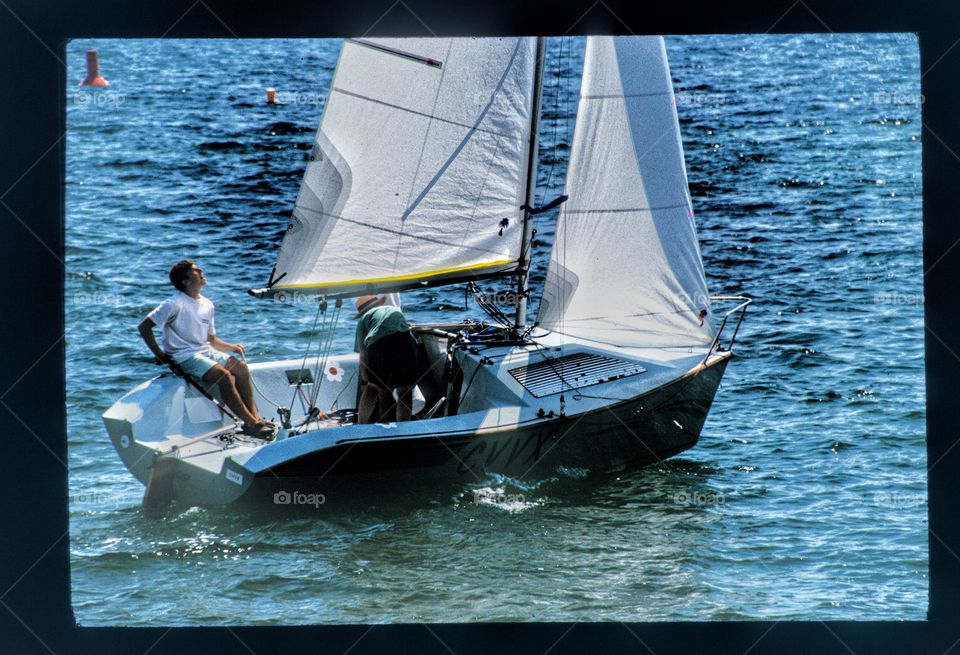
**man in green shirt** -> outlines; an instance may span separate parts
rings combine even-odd
[[[362,390],[358,409],[358,423],[372,423],[378,404],[381,412],[393,405],[393,390],[397,389],[396,421],[406,421],[412,418],[412,393],[417,377],[417,342],[399,307],[385,304],[387,298],[380,296],[367,295],[356,298],[357,313],[354,318],[358,320],[355,342],[355,351],[360,353],[360,366]],[[377,418],[379,422],[392,420],[390,416],[382,415]]]

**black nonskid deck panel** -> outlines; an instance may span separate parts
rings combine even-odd
[[[645,368],[636,362],[594,353],[581,352],[557,358],[551,357],[533,364],[510,369],[509,373],[534,396],[538,398],[595,385],[647,372]]]

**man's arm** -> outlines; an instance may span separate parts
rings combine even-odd
[[[141,337],[155,357],[155,363],[159,365],[172,362],[171,356],[162,350],[157,343],[153,330],[155,324],[153,320],[147,317],[139,324],[138,329]]]
[[[245,356],[245,347],[240,343],[232,344],[224,341],[214,334],[210,334],[208,337],[209,344],[215,349],[221,352],[228,353],[236,353]]]

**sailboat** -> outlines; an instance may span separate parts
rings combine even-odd
[[[661,460],[695,446],[728,362],[749,298],[709,296],[693,216],[669,66],[661,36],[587,38],[581,91],[564,196],[536,207],[537,142],[546,38],[345,39],[292,217],[266,285],[249,292],[259,299],[315,298],[322,334],[337,328],[344,302],[364,294],[386,294],[437,286],[495,280],[509,282],[517,305],[512,318],[478,293],[489,320],[414,325],[425,360],[415,421],[357,424],[358,359],[355,353],[332,353],[325,347],[302,358],[250,364],[259,402],[274,402],[283,427],[274,440],[245,437],[219,405],[217,392],[171,374],[160,375],[128,392],[102,415],[108,434],[125,465],[147,488],[146,497],[192,504],[221,504],[275,490],[274,502],[292,502],[289,492],[308,483],[335,488],[363,478],[478,479],[488,471],[519,477],[552,475],[561,467],[610,472]],[[534,218],[559,204],[556,232],[536,321],[525,317]]]

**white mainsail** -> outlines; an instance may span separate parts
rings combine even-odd
[[[566,186],[568,199],[561,209],[538,318],[539,326],[571,336],[619,346],[690,347],[708,346],[714,338],[708,296],[689,194],[675,102],[663,38],[659,37],[588,37],[580,99]]]
[[[448,282],[517,272],[521,255],[522,217],[531,134],[536,38],[420,38],[404,39],[345,40],[312,153],[270,283],[272,291],[300,291],[340,296],[401,289],[441,280]]]

